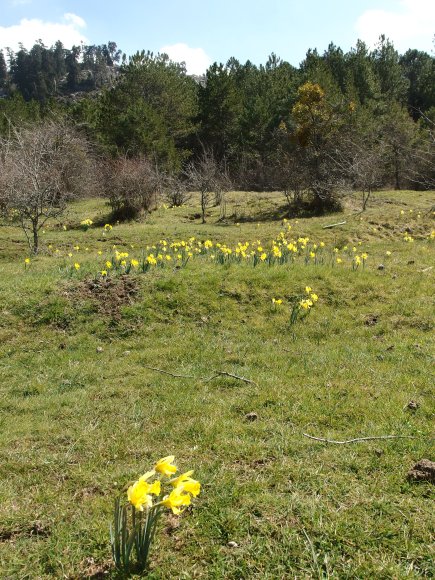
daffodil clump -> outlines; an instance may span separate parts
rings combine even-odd
[[[187,506],[191,505],[192,497],[197,497],[200,492],[200,483],[192,478],[193,470],[188,471],[176,477],[177,468],[174,464],[174,456],[168,456],[158,461],[153,468],[128,487],[126,496],[115,498],[114,519],[111,529],[112,556],[117,568],[127,573],[133,568],[139,572],[146,570],[150,548],[155,534],[158,520],[162,512],[166,509],[171,510],[173,514],[178,515],[182,513]]]
[[[292,307],[290,315],[290,326],[296,323],[298,319],[301,319],[307,316],[318,301],[318,296],[313,290],[310,286],[305,286],[305,293],[295,298],[293,301]]]
[[[90,227],[93,225],[93,221],[91,219],[87,218],[80,222],[80,224],[85,231]]]

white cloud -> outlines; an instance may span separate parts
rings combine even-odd
[[[29,49],[34,45],[37,40],[41,39],[45,45],[52,46],[58,39],[62,42],[66,48],[70,48],[74,45],[79,45],[81,41],[88,43],[88,39],[84,36],[81,30],[86,27],[86,22],[79,16],[72,13],[65,13],[60,22],[51,22],[38,19],[22,19],[19,24],[13,25],[6,27],[0,26],[0,36],[1,48],[9,47],[15,51],[19,48],[19,43],[23,44],[25,48]]]
[[[415,48],[429,52],[433,51],[433,39],[435,31],[435,0],[399,0],[397,9],[393,10],[373,9],[365,11],[357,20],[355,27],[360,39],[364,40],[371,48],[377,43],[379,37],[382,33],[393,42],[396,49],[403,53],[409,48]]]
[[[165,53],[175,62],[185,62],[187,71],[190,74],[194,74],[199,75],[204,73],[211,63],[211,59],[202,48],[192,48],[184,43],[178,43],[176,44],[163,46],[159,51],[161,53]]]

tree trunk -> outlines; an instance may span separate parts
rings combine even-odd
[[[400,168],[399,155],[397,150],[395,150],[394,153],[394,158],[395,178],[395,190],[399,190],[401,189],[400,178]]]
[[[34,254],[38,254],[39,245],[38,226],[37,222],[32,222],[33,243],[33,247],[32,250]]]
[[[206,222],[205,216],[206,206],[206,194],[205,192],[201,192],[201,202],[202,220],[202,224],[205,224]]]

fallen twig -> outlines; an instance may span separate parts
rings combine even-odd
[[[254,381],[241,376],[236,375],[225,371],[219,371],[210,377],[206,378],[199,378],[204,382],[208,382],[219,376],[225,376],[240,380],[246,383],[252,384],[258,386]],[[177,374],[158,368],[147,365],[143,365],[145,368],[167,375],[177,378],[184,378],[193,379],[198,378],[191,375],[183,375]]]
[[[208,378],[203,379],[204,382],[208,382],[219,376],[226,376],[240,380],[246,383],[252,384],[256,386],[259,386],[254,381],[241,376],[236,375],[225,371],[220,371]]]
[[[377,440],[384,440],[404,438],[412,439],[416,439],[425,438],[417,436],[395,435],[369,436],[367,437],[355,438],[341,441],[333,440],[325,438],[315,437],[305,433],[303,433],[303,437],[304,436],[310,439],[322,442],[334,444],[345,444],[364,441]],[[433,439],[432,437],[426,437],[426,438]]]
[[[344,221],[342,222],[340,222],[323,226],[322,230],[323,229],[327,229],[332,228],[337,226],[346,224],[348,222]]]
[[[175,374],[165,370],[150,366],[146,365],[142,365],[146,368],[163,374],[164,374],[177,378],[186,378],[193,379],[196,377],[189,375],[183,375]]]

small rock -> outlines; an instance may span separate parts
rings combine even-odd
[[[395,346],[394,348],[394,345],[389,345],[386,349],[386,351],[390,351],[394,350]]]
[[[414,400],[410,400],[407,406],[409,410],[417,410],[419,406],[419,404],[415,401]]]
[[[64,343],[60,343],[59,345],[59,349],[64,350],[66,348],[66,344]]]
[[[414,465],[414,466],[408,473],[408,479],[412,481],[427,481],[435,484],[435,462],[431,461],[427,459],[422,459]]]
[[[96,352],[98,353],[102,353],[103,351],[103,347],[99,346],[96,348]]]
[[[228,547],[233,548],[237,548],[238,546],[238,544],[234,541],[229,541],[227,544]]]
[[[385,266],[383,264],[379,264],[377,269],[381,271],[385,269]]]
[[[250,412],[245,415],[245,419],[252,422],[258,419],[258,417],[257,413],[253,412]]]
[[[125,356],[129,356],[131,353],[131,351],[129,350],[127,350],[123,352],[124,357]]]
[[[378,457],[382,456],[384,454],[384,450],[378,448],[374,450],[375,455]]]
[[[392,279],[397,279],[397,275],[395,274],[393,274],[392,277]]]

